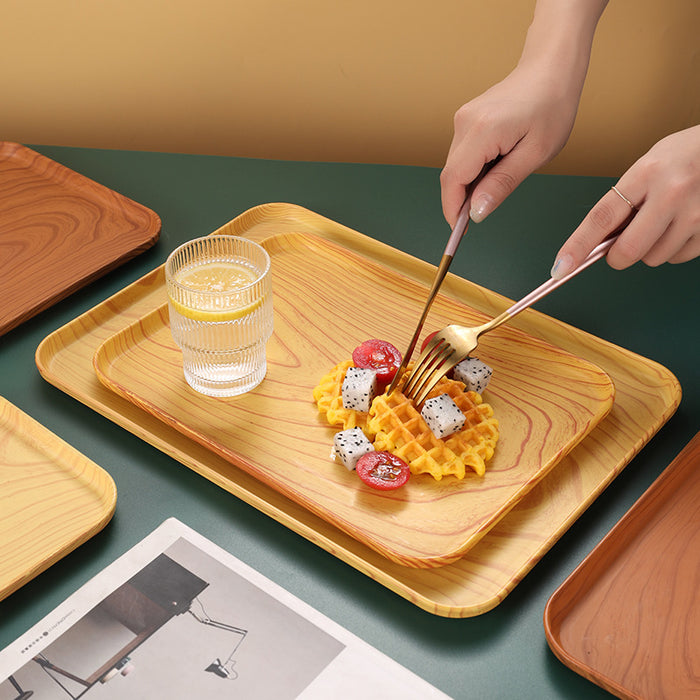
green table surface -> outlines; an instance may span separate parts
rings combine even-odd
[[[170,516],[175,516],[454,698],[599,698],[609,694],[562,665],[548,648],[541,618],[548,598],[657,477],[699,429],[698,308],[700,261],[651,269],[640,263],[621,273],[599,263],[536,305],[540,311],[663,364],[675,374],[684,390],[681,405],[673,417],[499,606],[478,617],[451,620],[427,613],[251,507],[47,383],[37,372],[33,352],[45,336],[163,262],[170,250],[187,239],[210,232],[252,206],[272,201],[296,203],[436,265],[449,232],[440,210],[438,169],[402,166],[268,161],[238,158],[33,146],[36,150],[155,210],[163,220],[160,241],[151,249],[0,338],[0,394],[107,470],[116,482],[118,493],[116,515],[103,531],[0,603],[0,647],[7,645],[43,617],[61,601]],[[593,204],[615,181],[609,178],[533,175],[484,224],[472,226],[453,263],[452,272],[511,298],[518,298],[546,279],[556,250]]]

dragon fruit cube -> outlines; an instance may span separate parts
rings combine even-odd
[[[425,401],[421,415],[435,436],[441,439],[446,437],[460,430],[464,427],[466,418],[457,405],[448,394],[442,394]]]
[[[492,368],[487,365],[477,358],[467,358],[455,366],[453,373],[453,378],[464,383],[467,390],[482,393],[486,388],[489,382],[493,372]]]
[[[337,432],[334,438],[334,452],[340,459],[346,468],[351,471],[355,468],[357,462],[361,456],[375,450],[372,444],[359,427],[358,427]]]
[[[361,412],[368,412],[370,408],[372,400],[376,396],[378,389],[378,384],[375,370],[355,367],[348,367],[342,386],[342,392],[343,408],[354,410]]]

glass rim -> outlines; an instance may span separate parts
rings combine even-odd
[[[238,241],[251,246],[263,254],[265,262],[265,267],[252,282],[238,288],[234,291],[240,295],[260,284],[271,270],[271,259],[269,254],[261,244],[243,237],[226,234],[210,234],[191,239],[181,244],[168,255],[164,264],[164,270],[166,286],[170,285],[179,290],[203,296],[219,296],[232,293],[227,292],[200,290],[195,291],[190,287],[175,280],[168,270],[171,261],[175,256],[188,247],[203,241],[222,240]]]

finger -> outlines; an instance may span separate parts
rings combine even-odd
[[[609,190],[594,206],[567,240],[557,254],[551,274],[554,279],[560,279],[579,266],[592,250],[609,235],[621,227],[635,213],[630,205],[619,196],[613,190]],[[621,244],[619,239],[615,245]]]
[[[466,138],[458,141],[453,140],[445,165],[440,175],[441,191],[443,213],[450,226],[454,226],[465,200],[467,188],[480,173],[485,163],[490,160],[489,155],[478,148],[472,147],[472,142]]]
[[[454,161],[449,159],[442,171],[440,177],[443,214],[452,228],[455,223],[466,196],[466,188],[481,171],[483,164],[482,160],[462,162],[458,168],[453,167],[452,162],[458,162],[455,157]]]
[[[533,170],[532,161],[517,148],[506,155],[486,173],[480,182],[476,184],[471,196],[470,217],[474,222],[478,223],[482,221],[500,205]]]
[[[492,160],[498,160],[475,186],[471,195],[470,218],[477,223],[482,221],[500,205],[533,170],[541,164],[526,147],[517,146],[503,157],[497,156]],[[448,222],[453,226],[464,200],[467,189],[482,168],[472,163],[469,168],[470,178],[455,175],[446,167],[441,175],[443,202],[443,211]]]
[[[700,254],[700,232],[693,232],[686,221],[673,219],[665,231],[651,247],[642,259],[644,263],[652,267],[660,265],[666,262],[678,263],[687,261]]]
[[[607,262],[615,269],[623,269],[641,260],[650,265],[660,265],[679,250],[688,238],[688,232],[681,219],[674,222],[674,213],[678,208],[668,206],[667,200],[652,195],[645,200],[634,218],[621,234],[618,240],[607,255]]]
[[[669,258],[668,262],[674,264],[687,262],[700,256],[700,235],[692,235],[678,252]]]
[[[624,269],[643,259],[664,234],[670,222],[667,217],[659,218],[645,204],[642,208],[626,226],[606,256],[606,260],[611,267],[618,270]]]

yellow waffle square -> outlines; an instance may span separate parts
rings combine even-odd
[[[498,423],[489,404],[484,403],[478,393],[465,391],[461,382],[443,378],[429,394],[427,398],[446,393],[452,398],[466,417],[465,428],[441,440],[433,434],[413,402],[397,391],[376,397],[369,412],[368,429],[373,435],[375,449],[389,451],[405,460],[414,474],[429,473],[437,480],[448,474],[463,478],[468,468],[480,476],[485,473],[485,464],[493,455],[498,436]]]
[[[331,426],[339,426],[342,430],[359,427],[365,431],[367,422],[367,414],[344,408],[342,398],[342,384],[348,367],[354,366],[352,360],[347,360],[337,364],[330,372],[322,377],[318,386],[313,389],[313,396],[320,413],[325,416]]]
[[[347,368],[354,365],[350,359],[336,365],[320,382],[313,393],[321,414],[325,415],[329,423],[342,429],[360,427],[378,450],[388,450],[408,463],[413,474],[430,473],[437,481],[447,474],[463,479],[468,468],[479,475],[485,474],[485,464],[493,455],[499,434],[497,420],[490,405],[484,402],[478,393],[466,391],[463,383],[443,377],[426,398],[447,393],[464,414],[466,419],[464,428],[442,440],[436,437],[425,422],[415,404],[398,391],[377,396],[373,401],[369,414],[344,409],[342,405],[342,384]]]

